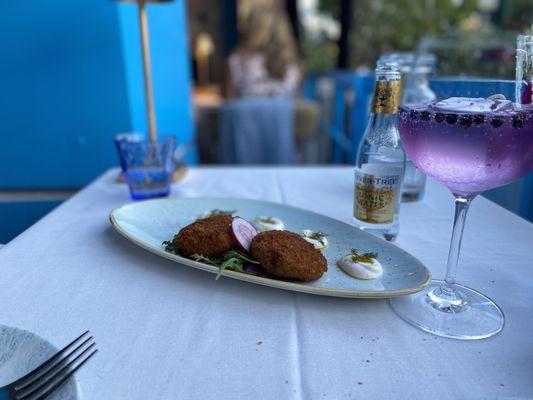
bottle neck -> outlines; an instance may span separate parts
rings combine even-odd
[[[374,126],[378,127],[382,127],[390,125],[392,125],[396,126],[398,114],[391,114],[375,113],[371,113],[369,119],[369,123],[370,123]]]
[[[401,90],[399,73],[391,76],[381,76],[377,75],[370,112],[370,116],[365,133],[366,139],[370,142],[376,142],[387,143],[394,147],[399,146],[399,135],[397,127],[397,115],[399,107]]]
[[[375,113],[371,113],[369,117],[368,127],[373,129],[378,128],[380,130],[385,129],[389,130],[392,127],[397,132],[397,120],[398,114],[389,114]]]
[[[399,79],[388,80],[382,79],[378,79],[375,83],[374,93],[370,111],[372,114],[383,115],[392,115],[397,114],[399,109],[401,88]]]
[[[413,73],[412,81],[413,85],[417,86],[421,86],[424,85],[424,86],[428,85],[428,83],[427,74],[423,73],[415,73],[414,75]]]
[[[381,141],[384,143],[389,143],[394,147],[398,146],[400,142],[400,138],[397,126],[397,120],[398,114],[371,113],[368,122],[365,134],[366,138],[371,142],[377,141]]]

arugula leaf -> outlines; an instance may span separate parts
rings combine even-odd
[[[216,277],[217,281],[225,270],[230,270],[255,275],[254,273],[245,271],[243,267],[247,264],[261,264],[256,260],[252,259],[245,254],[237,250],[230,250],[221,257],[216,258],[214,257],[209,257],[199,254],[192,254],[189,258],[195,261],[210,265],[219,267],[219,271]],[[171,253],[179,255],[179,252],[173,240],[163,241],[162,244],[165,250]]]
[[[217,266],[220,264],[221,260],[221,259],[212,258],[198,254],[194,254],[189,257],[195,261],[201,262],[212,265]]]
[[[244,254],[239,251],[235,250],[231,250],[223,255],[222,259],[225,260],[220,263],[219,269],[220,268],[216,278],[217,281],[225,270],[231,270],[243,273],[249,273],[244,270],[244,265],[248,263],[253,264],[259,264],[259,262],[248,257]]]
[[[222,274],[225,270],[231,270],[243,273],[245,272],[243,268],[243,261],[235,257],[231,257],[226,260],[220,264],[219,271],[215,279],[218,280]]]
[[[247,263],[255,264],[259,264],[259,262],[248,257],[246,255],[239,251],[235,250],[232,250],[224,254],[223,259],[226,259],[235,258]]]
[[[163,241],[162,244],[164,247],[165,251],[176,254],[178,254],[178,250],[174,242],[174,240],[171,240],[167,241]]]

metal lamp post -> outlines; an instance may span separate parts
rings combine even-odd
[[[146,4],[150,3],[154,4],[159,3],[166,3],[174,1],[172,0],[116,0],[118,1],[130,3],[136,3],[138,6],[138,11],[139,25],[141,33],[141,42],[143,61],[143,67],[145,88],[146,110],[149,129],[149,137],[150,141],[156,141],[157,137],[156,120],[154,106],[154,101],[151,74],[151,65],[149,43],[148,21],[146,11]]]
[[[132,3],[136,3],[138,6],[138,15],[141,38],[141,43],[143,62],[143,67],[145,90],[146,109],[149,131],[149,138],[150,142],[155,142],[157,139],[156,119],[155,112],[153,90],[151,76],[151,65],[149,39],[148,23],[146,9],[147,4],[169,3],[175,0],[116,0],[117,2]],[[182,178],[186,172],[186,168],[185,164],[180,164],[175,170],[173,174],[173,181],[176,182]],[[121,180],[124,180],[123,174],[121,174]]]

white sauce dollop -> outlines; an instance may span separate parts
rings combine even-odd
[[[274,230],[284,230],[284,224],[282,220],[278,218],[274,217],[258,216],[252,223],[258,232],[262,232]]]
[[[353,256],[349,254],[340,259],[337,264],[342,270],[351,276],[358,279],[367,280],[374,279],[382,275],[383,272],[381,264],[376,259],[372,258],[371,263],[367,263],[359,261],[354,261]]]
[[[311,230],[305,229],[307,230],[302,230],[301,234],[302,238],[311,244],[317,249],[320,250],[324,250],[328,248],[329,244],[328,239],[324,236],[320,236],[320,239],[315,238],[314,236],[316,236],[316,232]]]

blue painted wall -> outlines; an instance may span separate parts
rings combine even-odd
[[[114,5],[108,1],[54,0],[33,2],[3,1],[0,5],[0,24],[2,33],[0,43],[0,87],[2,91],[0,98],[0,172],[0,188],[80,187],[104,169],[115,163],[115,154],[110,142],[115,133],[130,129],[130,122],[117,13]]]
[[[108,0],[43,0],[39,1],[4,1],[0,2],[0,134],[0,189],[33,188],[74,188],[83,186],[107,168],[118,163],[112,139],[119,132],[145,129],[142,66],[135,5],[118,4]],[[190,100],[188,54],[186,34],[184,0],[179,0],[167,5],[150,6],[149,14],[152,37],[152,57],[159,130],[177,135],[179,143],[190,140],[193,136]],[[195,161],[193,154],[188,161]]]

